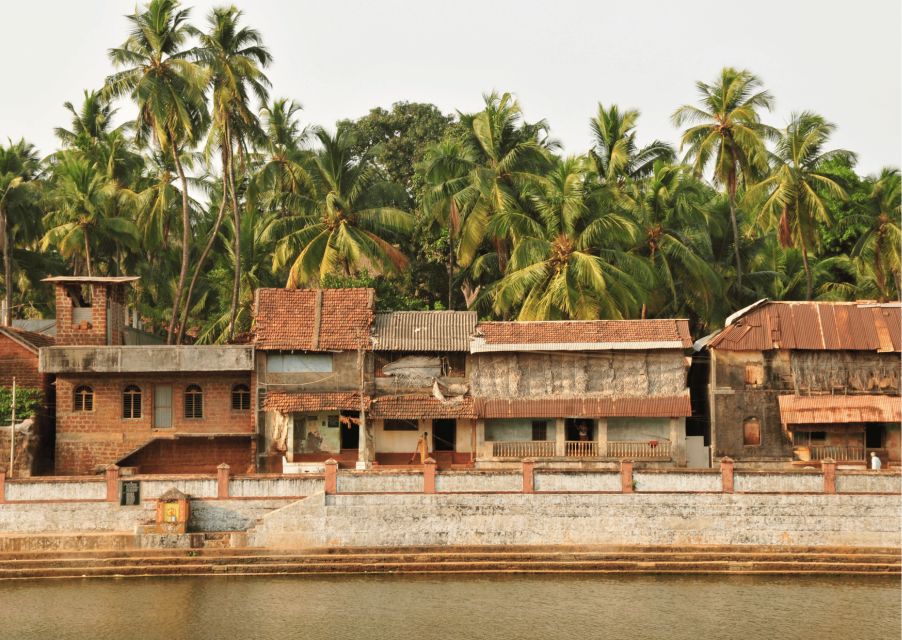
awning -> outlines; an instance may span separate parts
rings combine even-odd
[[[778,397],[782,424],[819,424],[875,422],[902,422],[902,400],[896,396],[872,395],[839,395],[807,396],[784,395]]]
[[[556,418],[579,417],[591,418],[610,417],[691,417],[691,407],[689,393],[678,396],[670,396],[623,398],[558,398],[536,399],[497,399],[481,398],[477,400],[477,412],[480,417],[489,418]]]
[[[302,393],[274,392],[268,392],[264,401],[264,409],[271,411],[277,411],[284,414],[293,413],[308,413],[324,411],[339,411],[343,410],[356,411],[361,410],[361,399],[360,394],[352,392]],[[369,396],[364,396],[364,408],[368,410],[370,403]]]
[[[381,396],[372,400],[371,413],[373,418],[406,419],[476,418],[475,404],[472,397],[460,397],[452,398],[442,401],[432,396],[414,395]]]

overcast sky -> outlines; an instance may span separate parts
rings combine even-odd
[[[767,121],[783,127],[793,110],[814,109],[839,126],[833,144],[859,153],[859,170],[873,173],[885,165],[900,165],[900,100],[902,73],[900,0],[760,0],[750,3],[695,1],[586,1],[398,0],[342,1],[236,0],[248,23],[261,31],[276,61],[268,72],[275,96],[292,97],[304,105],[304,121],[332,127],[336,120],[364,115],[370,108],[403,100],[432,102],[445,111],[478,111],[483,93],[494,89],[516,93],[529,120],[546,119],[568,153],[584,153],[590,142],[588,123],[599,101],[640,109],[640,139],[679,140],[669,117],[678,105],[696,100],[695,80],[711,81],[723,65],[747,68],[759,75],[776,98],[776,109]],[[107,0],[2,0],[3,26],[0,47],[4,70],[0,100],[0,139],[25,137],[46,154],[56,146],[52,127],[69,124],[62,102],[79,103],[84,88],[98,88],[111,70],[106,50],[126,40],[128,27],[121,15],[132,12],[135,2]],[[200,27],[209,8],[226,2],[192,1],[194,21]],[[127,105],[121,115],[133,116]]]

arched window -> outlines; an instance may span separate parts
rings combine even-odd
[[[203,393],[201,387],[197,385],[189,385],[186,389],[184,397],[184,416],[188,419],[198,419],[203,418]]]
[[[140,388],[135,385],[128,385],[123,392],[123,418],[130,419],[141,418],[142,414],[142,393]]]
[[[92,387],[84,385],[76,387],[74,394],[74,411],[93,411],[93,407],[94,393]]]
[[[250,390],[248,386],[243,384],[240,384],[232,386],[231,401],[232,410],[250,410]]]

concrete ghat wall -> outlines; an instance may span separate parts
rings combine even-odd
[[[290,477],[267,478],[233,478],[229,485],[229,497],[293,497],[304,496],[323,491],[323,478],[319,476],[305,477]]]
[[[436,491],[441,492],[518,492],[523,490],[522,475],[518,473],[478,472],[455,472],[451,473],[437,473],[436,478]]]
[[[902,488],[902,476],[896,474],[892,475],[876,474],[865,472],[839,472],[836,479],[837,491],[841,493],[899,493]]]
[[[536,491],[562,492],[591,491],[616,492],[621,491],[621,481],[619,473],[601,472],[582,473],[576,472],[568,472],[564,473],[542,470],[536,470],[534,478]]]
[[[380,493],[385,492],[400,493],[423,492],[423,478],[420,472],[408,473],[396,473],[380,472],[376,473],[358,472],[339,472],[337,480],[337,487],[339,492],[348,493]]]
[[[476,494],[416,495],[316,495],[270,514],[248,535],[252,544],[281,548],[299,548],[317,546],[497,545],[546,544],[668,544],[861,546],[900,547],[900,502],[898,496],[688,494],[546,494],[480,495]]]
[[[736,472],[734,480],[734,490],[738,492],[757,493],[815,493],[822,492],[824,487],[823,475],[818,471],[810,472],[777,473],[744,471]]]
[[[658,492],[662,491],[689,492],[719,492],[723,486],[719,469],[709,472],[694,472],[688,473],[670,472],[634,471],[633,477],[635,484],[635,492]]]

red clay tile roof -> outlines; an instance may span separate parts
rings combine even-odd
[[[477,325],[477,336],[471,343],[471,352],[531,350],[537,349],[554,350],[583,350],[687,348],[692,344],[687,320],[669,319],[650,320],[543,321],[529,322],[482,322]]]
[[[264,350],[330,351],[337,350],[353,350],[361,346],[370,349],[370,328],[373,322],[374,290],[364,288],[346,289],[261,289],[257,291],[255,318],[255,347]]]
[[[738,313],[725,328],[707,343],[710,348],[737,351],[760,351],[774,349],[834,350],[857,350],[887,352],[899,352],[902,347],[900,304],[801,302],[765,302]]]
[[[334,411],[346,410],[351,411],[359,411],[361,406],[360,395],[354,392],[295,393],[279,392],[269,392],[264,401],[264,409],[282,413],[305,412]],[[364,405],[368,410],[370,403],[370,397],[364,396]]]
[[[4,326],[0,328],[0,334],[5,334],[10,338],[18,342],[27,348],[35,352],[41,348],[55,345],[55,339],[51,336],[24,330],[8,326]]]
[[[902,419],[902,399],[896,396],[860,395],[855,396],[849,395],[802,396],[789,395],[778,396],[782,424],[818,424],[841,423],[884,422],[899,423]]]
[[[397,395],[374,398],[372,404],[372,417],[393,419],[468,418],[476,418],[474,399],[470,397],[460,397],[455,400],[450,399],[443,402],[431,396],[417,395]]]
[[[691,416],[690,395],[686,394],[674,396],[623,398],[558,398],[536,399],[493,399],[481,398],[477,399],[477,413],[484,418],[548,418],[571,417],[686,417]]]

